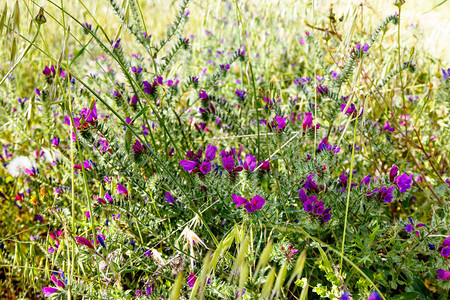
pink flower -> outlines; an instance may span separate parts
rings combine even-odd
[[[305,113],[305,115],[303,119],[303,130],[304,132],[307,128],[311,128],[312,126],[313,116],[312,118],[312,113]]]
[[[87,239],[83,237],[75,237],[76,242],[83,245],[87,246],[87,247],[92,249],[95,250],[95,249],[91,242]]]
[[[52,294],[58,291],[58,289],[51,287],[43,287],[42,290],[43,294],[44,292],[44,297],[48,297]]]
[[[197,278],[194,274],[194,273],[191,272],[188,278],[187,279],[187,283],[191,289],[192,288],[193,288]]]
[[[238,196],[235,194],[233,194],[232,197],[233,197],[233,201],[236,205],[237,208],[246,203],[247,201],[244,197]]]

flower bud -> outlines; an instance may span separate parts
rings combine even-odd
[[[43,25],[42,24],[46,23],[46,19],[44,15],[44,10],[43,6],[41,6],[39,11],[35,18],[35,20],[39,25]]]
[[[394,0],[394,5],[398,7],[401,7],[405,2],[405,0]]]
[[[323,36],[323,39],[326,41],[330,40],[331,37],[328,29],[326,29]]]

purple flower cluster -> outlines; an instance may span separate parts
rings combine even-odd
[[[202,161],[202,155],[204,153],[200,149],[196,154],[192,151],[187,151],[187,158],[192,160],[185,160],[179,161],[185,171],[196,173],[201,172],[201,174],[205,175],[211,171],[212,167],[211,161],[216,157],[217,146],[207,145],[207,148],[205,152],[205,160]]]
[[[245,209],[246,209],[248,213],[254,212],[256,210],[260,210],[263,206],[265,203],[265,199],[258,195],[255,195],[251,201],[249,201],[243,197],[235,194],[232,195],[233,201],[236,205],[237,208],[243,205]]]
[[[328,144],[328,142],[327,138],[324,138],[318,146],[317,150],[320,151],[328,150],[329,151],[332,153],[339,153],[340,151],[340,147],[337,147],[337,145],[334,145]]]
[[[98,116],[97,113],[96,104],[94,101],[90,108],[83,108],[80,112],[80,117],[73,117],[74,124],[77,130],[82,130],[86,129],[89,125],[95,125],[97,121]],[[70,126],[70,118],[68,115],[64,117],[63,123]]]
[[[323,200],[317,200],[316,195],[309,195],[308,197],[303,187],[299,192],[299,197],[303,205],[304,210],[309,213],[312,218],[316,219],[320,219],[324,222],[328,222],[331,218],[331,213],[330,215],[331,208],[325,208]],[[313,189],[315,188],[311,186],[311,181],[310,181],[308,188],[305,183],[305,189],[309,190],[309,187]],[[316,185],[314,181],[315,187],[317,187],[317,183]],[[310,176],[308,179],[312,178]]]

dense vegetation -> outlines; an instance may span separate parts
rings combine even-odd
[[[235,1],[221,1],[210,4],[180,0],[170,26],[164,27],[164,16],[150,18],[138,0],[107,1],[111,14],[103,21],[82,1],[48,1],[44,9],[32,1],[6,5],[0,18],[1,49],[0,90],[1,161],[0,174],[0,298],[32,299],[43,296],[58,299],[234,299],[448,299],[450,286],[449,130],[450,69],[446,68],[445,59],[430,55],[423,44],[410,45],[420,29],[402,22],[402,1],[393,1],[379,24],[370,23],[364,5],[354,6],[339,16],[332,6],[323,8],[310,1],[282,7]],[[202,15],[193,13],[189,7],[201,7]]]

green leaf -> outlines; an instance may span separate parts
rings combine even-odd
[[[391,300],[413,300],[418,298],[419,294],[418,292],[408,292],[398,295],[394,296],[396,297],[391,298]]]

